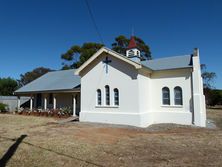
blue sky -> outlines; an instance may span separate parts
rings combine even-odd
[[[109,47],[114,42],[114,38],[121,34],[130,37],[133,26],[134,28],[134,34],[140,37],[150,46],[153,58],[188,54],[192,53],[194,47],[199,47],[201,62],[207,65],[207,70],[216,72],[217,76],[214,87],[222,89],[222,1],[218,0],[150,0],[106,0],[88,0],[94,14],[99,29],[105,44]],[[18,79],[19,75],[40,66],[48,67],[54,69],[60,69],[62,61],[59,56],[73,45],[88,42],[100,42],[91,20],[84,0],[0,0],[0,77],[11,77]]]

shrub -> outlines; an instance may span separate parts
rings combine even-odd
[[[0,112],[6,112],[7,111],[7,107],[8,105],[1,103],[0,104]]]
[[[70,107],[63,107],[61,110],[61,114],[64,115],[72,115],[72,111]]]

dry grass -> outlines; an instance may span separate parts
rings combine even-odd
[[[199,166],[222,166],[222,130],[219,129],[213,130],[201,128],[181,127],[168,128],[167,130],[151,131],[128,128],[116,128],[108,126],[100,126],[89,124],[78,123],[62,124],[56,124],[54,119],[48,118],[13,115],[4,115],[0,114],[0,157],[3,157],[8,151],[8,149],[17,141],[11,139],[17,139],[23,134],[28,136],[18,145],[18,147],[7,163],[7,166],[50,166],[101,166]],[[207,116],[215,120],[219,126],[222,115],[222,110],[211,110]]]
[[[214,120],[218,128],[222,129],[222,109],[208,109],[207,116],[207,118]]]

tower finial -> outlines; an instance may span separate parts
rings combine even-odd
[[[132,29],[131,36],[134,36],[134,27],[132,25]]]

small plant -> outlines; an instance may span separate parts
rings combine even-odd
[[[71,115],[72,113],[72,111],[70,107],[65,107],[61,109],[61,114],[64,115]]]
[[[1,103],[0,104],[0,112],[4,112],[8,111],[8,105]]]

